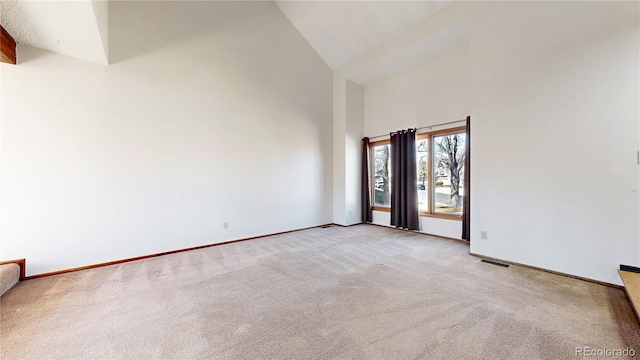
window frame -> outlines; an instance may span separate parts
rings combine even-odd
[[[372,184],[370,191],[372,202],[372,210],[386,212],[390,212],[390,207],[379,206],[375,206],[375,154],[374,147],[384,145],[390,145],[390,139],[381,140],[370,142],[369,147],[371,156],[371,160],[369,166],[369,173],[370,175],[369,184]]]
[[[428,165],[428,176],[429,180],[427,184],[428,197],[427,212],[422,211],[418,212],[420,217],[426,217],[444,219],[458,221],[462,221],[462,216],[439,213],[434,212],[435,202],[434,173],[433,158],[435,150],[433,137],[438,136],[457,134],[466,132],[466,126],[460,126],[439,130],[423,132],[416,134],[416,140],[420,140],[427,139],[429,148],[427,157]],[[382,145],[390,144],[390,139],[375,141],[369,144],[370,153],[374,154],[374,147]],[[375,161],[371,161],[369,165],[370,180],[369,184],[373,184],[375,180]],[[372,206],[372,210],[386,212],[390,212],[390,207]],[[375,196],[375,190],[372,185],[370,192],[373,199]]]

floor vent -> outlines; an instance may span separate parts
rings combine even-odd
[[[482,262],[494,265],[503,267],[508,268],[510,265],[497,262],[489,260],[483,259],[480,261]]]
[[[325,228],[329,228],[332,226],[330,225],[324,225],[319,227],[325,229]]]

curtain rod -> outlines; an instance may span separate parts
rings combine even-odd
[[[437,124],[416,128],[416,131],[426,129],[432,129],[433,127],[437,127],[447,125],[463,122],[466,122],[467,118],[459,120],[454,121]],[[374,137],[369,137],[370,141],[372,139],[383,137],[390,136],[390,134],[382,134],[384,135],[372,136]]]

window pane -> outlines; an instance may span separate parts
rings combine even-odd
[[[391,185],[390,180],[390,160],[389,158],[390,148],[389,144],[374,146],[373,151],[375,163],[373,187],[374,191],[374,206],[386,207],[390,207],[390,198],[391,194],[390,189]]]
[[[428,194],[428,177],[429,179],[428,170],[428,139],[416,140],[417,160],[417,183],[418,189],[419,211],[422,212],[428,212],[428,203],[429,199]]]
[[[461,215],[464,194],[463,183],[465,148],[465,133],[458,133],[433,137],[434,147],[433,167],[434,179],[434,188],[433,192],[434,212],[456,215]]]

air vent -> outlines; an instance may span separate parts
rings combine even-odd
[[[490,264],[502,267],[508,268],[510,265],[497,262],[489,260],[483,259],[482,258],[481,262]]]
[[[324,225],[319,227],[325,229],[325,228],[329,228],[332,226],[330,225]]]

